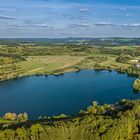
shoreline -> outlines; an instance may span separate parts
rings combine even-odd
[[[123,72],[116,69],[110,69],[104,68],[106,69],[98,68],[90,68],[92,69],[88,68],[90,69],[86,68],[88,69],[81,69],[77,70],[75,69],[76,70],[72,70],[68,71],[70,70],[64,72],[56,73],[47,73],[49,74],[45,73],[47,74],[42,73],[38,73],[29,75],[24,75],[17,77],[15,77],[3,80],[0,80],[0,83],[6,81],[14,80],[18,79],[23,78],[34,76],[47,76],[45,77],[50,76],[59,76],[63,75],[67,73],[74,72],[79,72],[85,70],[89,70],[93,71],[91,70],[95,71],[93,70],[98,71],[104,71],[105,70],[110,72],[114,71],[119,73],[122,74],[127,74],[128,76],[138,78],[138,75],[136,74],[130,74],[127,72]]]

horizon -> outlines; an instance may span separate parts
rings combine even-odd
[[[119,36],[121,37],[16,37],[2,38],[0,36],[0,39],[70,39],[68,38],[77,39],[110,39],[108,38],[113,39],[140,39],[140,37],[123,37]]]
[[[69,37],[76,38],[113,38],[111,37],[118,38],[140,38],[140,18],[139,20],[140,12],[140,0],[125,0],[121,1],[115,0],[109,1],[111,0],[87,0],[89,1],[83,0],[50,0],[1,0],[0,3],[0,38],[71,38]]]

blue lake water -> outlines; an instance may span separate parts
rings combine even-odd
[[[47,77],[43,76],[35,76],[20,78],[16,80],[12,80],[0,82],[0,116],[7,112],[13,112],[18,113],[27,112],[32,120],[41,116],[48,116],[57,115],[63,113],[70,115],[77,113],[80,109],[84,109],[90,105],[93,101],[97,100],[100,104],[109,103],[114,103],[123,99],[136,99],[140,98],[140,93],[134,93],[133,88],[133,83],[135,79],[134,77],[128,77],[127,74],[119,74],[114,71],[110,72],[106,71],[92,71],[88,70],[84,71],[67,73],[63,75],[59,76],[51,76],[53,75]]]

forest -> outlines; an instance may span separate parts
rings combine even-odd
[[[74,116],[70,116],[60,115],[60,117],[52,118],[39,118],[38,120],[34,121],[24,120],[21,122],[8,123],[8,121],[1,124],[0,135],[0,139],[3,140],[45,140],[43,139],[50,140],[79,140],[77,139],[84,140],[139,140],[140,138],[140,101],[138,100],[128,100],[122,99],[120,102],[113,105],[103,104],[105,105],[98,105],[98,103],[94,101],[91,106],[87,107],[87,109],[85,110],[80,110],[78,114]],[[3,119],[8,119],[4,117]]]

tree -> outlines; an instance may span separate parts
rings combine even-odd
[[[136,79],[134,82],[133,89],[134,87],[134,89],[139,91],[140,89],[140,79]]]
[[[29,136],[28,133],[28,132],[23,126],[22,128],[18,128],[16,129],[16,133],[21,140],[27,140]]]
[[[14,113],[6,113],[3,117],[3,119],[8,120],[10,120],[15,121],[17,117],[18,116]]]
[[[17,118],[19,122],[24,122],[28,120],[28,114],[26,113],[22,113],[24,114],[19,114]]]
[[[90,105],[87,109],[87,112],[90,114],[96,114],[97,113],[97,109],[95,107],[91,106]]]
[[[93,107],[97,107],[98,103],[97,101],[93,101],[92,105]]]

